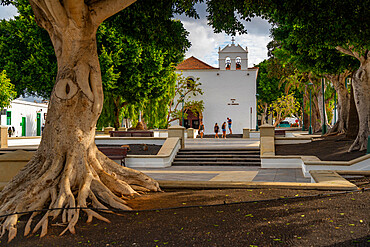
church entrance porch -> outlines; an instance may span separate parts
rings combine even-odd
[[[201,119],[200,116],[202,115],[199,113],[195,113],[190,110],[189,110],[187,111],[186,112],[187,116],[185,120],[184,118],[184,126],[182,127],[189,128],[199,129],[199,127]],[[182,125],[181,120],[180,118],[180,125]]]

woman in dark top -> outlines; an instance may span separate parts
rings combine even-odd
[[[221,129],[222,127],[222,138],[225,138],[226,140],[226,122],[223,123]]]
[[[214,130],[215,134],[215,138],[220,138],[218,137],[219,127],[217,123],[216,123],[215,122]]]
[[[201,138],[203,138],[204,130],[204,126],[202,121],[201,120],[199,127],[199,133]]]

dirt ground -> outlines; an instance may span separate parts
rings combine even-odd
[[[349,139],[345,138],[345,135],[339,135],[337,136],[332,136],[316,138],[310,143],[299,144],[279,145],[275,145],[275,151],[276,155],[312,155],[316,156],[322,160],[329,161],[348,161],[357,158],[366,154],[366,151],[361,151],[348,152],[349,147],[350,147],[354,140]]]
[[[159,151],[162,146],[163,145],[145,144],[131,144],[129,145],[130,149],[128,152],[129,155],[156,155]]]
[[[86,216],[82,214],[74,235],[69,232],[62,236],[58,236],[64,228],[53,223],[50,227],[48,235],[40,239],[39,232],[27,237],[23,237],[24,226],[28,216],[24,216],[19,220],[20,229],[16,238],[8,245],[6,236],[1,239],[0,246],[177,246],[326,246],[370,246],[370,196],[369,183],[361,186],[366,189],[353,192],[342,192],[309,190],[249,189],[201,190],[191,190],[167,191],[163,193],[150,193],[129,200],[127,204],[140,211],[122,212],[118,215],[101,213],[110,220],[110,224],[96,220],[89,224],[85,223]],[[370,181],[369,177],[358,180],[363,184]]]

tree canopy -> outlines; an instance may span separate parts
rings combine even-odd
[[[10,79],[8,78],[7,77],[6,72],[4,69],[0,74],[0,108],[1,110],[6,107],[9,106],[12,100],[15,99],[16,95],[17,95],[15,89],[14,90],[14,85],[10,83]]]
[[[152,0],[138,1],[129,8],[122,11],[105,22],[100,26],[98,34],[98,42],[101,47],[99,56],[103,72],[103,84],[106,96],[105,105],[101,118],[98,125],[102,125],[110,123],[114,123],[114,127],[118,128],[122,107],[132,104],[138,104],[143,109],[144,102],[150,102],[154,103],[153,99],[161,97],[170,85],[175,84],[175,65],[179,63],[183,58],[186,50],[190,47],[190,43],[187,39],[188,32],[184,28],[181,22],[172,19],[174,11],[174,1],[169,0],[158,3]],[[159,4],[158,8],[154,9],[151,7],[155,4]],[[169,103],[163,102],[166,106]]]
[[[55,52],[49,37],[48,33],[44,30],[37,26],[30,4],[24,0],[13,1],[18,10],[19,15],[14,17],[14,19],[0,21],[0,68],[6,70],[9,77],[14,85],[18,95],[28,95],[26,94],[36,95],[45,98],[49,98],[53,87],[57,71],[57,66]]]
[[[183,59],[185,51],[190,47],[190,43],[187,39],[188,34],[181,22],[172,19],[174,13],[185,13],[191,16],[195,15],[189,7],[185,8],[181,2],[170,0],[158,2],[151,0],[144,0],[137,3],[106,20],[99,28],[97,32],[98,50],[102,73],[102,78],[105,95],[104,107],[98,125],[102,127],[111,123],[118,127],[122,107],[128,104],[136,104],[143,105],[143,102],[161,96],[169,85],[175,83],[174,66]],[[0,53],[5,55],[0,58],[0,67],[10,70],[9,76],[16,86],[18,94],[32,94],[48,98],[53,88],[57,67],[57,63],[53,47],[47,32],[36,25],[31,7],[26,0],[14,1],[20,14],[13,20],[2,20],[0,27],[0,38],[2,42],[0,46]],[[154,4],[159,5],[156,9],[151,8]],[[163,102],[166,106],[169,102]]]

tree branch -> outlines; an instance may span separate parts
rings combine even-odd
[[[137,0],[102,0],[100,1],[93,2],[89,5],[89,9],[91,13],[91,15],[93,19],[93,23],[99,25],[106,19],[124,9],[136,1]]]
[[[346,49],[340,46],[337,46],[336,49],[341,52],[347,55],[349,55],[355,57],[357,59],[362,63],[363,63],[365,59],[364,56],[359,56],[361,55],[357,52],[353,50],[353,46],[350,46],[349,49]]]
[[[52,18],[51,14],[47,11],[46,7],[41,5],[39,2],[36,2],[32,0],[29,0],[30,4],[35,16],[36,23],[42,28],[48,31],[50,31],[52,28],[51,22]]]
[[[355,57],[351,50],[346,49],[340,46],[337,46],[336,49],[341,52],[347,55],[349,55]]]
[[[77,25],[77,26],[82,27],[85,23],[85,21],[84,20],[88,12],[88,10],[87,6],[84,2],[83,0],[64,0],[64,6],[70,18],[72,18]]]
[[[56,23],[57,21],[58,26],[65,27],[68,23],[68,18],[66,12],[64,8],[61,4],[60,1],[46,0],[44,0],[44,2],[48,10],[55,21]],[[42,2],[38,0],[37,0],[36,2]]]

